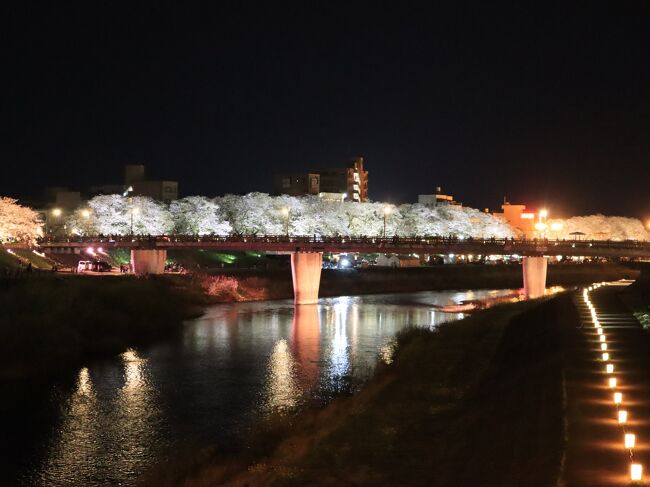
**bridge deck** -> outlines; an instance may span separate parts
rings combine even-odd
[[[508,239],[483,239],[427,236],[411,237],[330,237],[308,236],[98,236],[89,237],[44,239],[37,244],[41,249],[54,251],[75,248],[93,247],[136,249],[197,249],[229,251],[304,252],[375,253],[392,253],[502,255],[542,256],[546,255],[650,258],[650,243],[638,241],[600,241],[596,240],[582,241]],[[24,248],[27,246],[16,244],[5,244],[4,248]]]

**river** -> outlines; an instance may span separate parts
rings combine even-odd
[[[321,398],[343,388],[356,387],[371,374],[378,358],[390,361],[391,346],[396,333],[408,326],[433,327],[463,315],[442,313],[433,306],[501,296],[510,290],[452,291],[342,297],[321,299],[318,305],[295,308],[290,300],[214,305],[200,318],[187,323],[181,336],[142,350],[130,350],[115,358],[95,362],[62,379],[40,383],[4,385],[0,423],[2,430],[2,451],[0,485],[73,486],[132,485],[149,468],[193,449],[212,445],[227,448],[237,444],[243,433],[268,411],[293,409],[307,398]]]

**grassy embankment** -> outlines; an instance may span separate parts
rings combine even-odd
[[[412,329],[399,335],[393,363],[379,367],[373,379],[357,394],[337,399],[322,409],[304,411],[295,417],[273,418],[260,425],[255,436],[237,456],[200,455],[192,462],[179,461],[146,479],[144,485],[199,487],[216,485],[251,486],[328,486],[351,485],[376,486],[531,486],[554,485],[559,471],[564,443],[563,402],[564,330],[576,323],[577,315],[568,294],[554,299],[501,306],[480,312],[465,320],[442,325],[435,331]]]
[[[35,275],[24,278],[0,281],[0,378],[20,377],[40,373],[52,373],[77,365],[90,358],[120,353],[129,347],[142,345],[178,330],[182,321],[198,313],[197,305],[202,303],[202,296],[179,286],[179,281],[165,277],[140,279],[129,276],[78,276]]]
[[[645,263],[639,265],[641,273],[634,283],[626,289],[621,295],[622,299],[631,310],[645,329],[650,329],[650,264]]]
[[[428,290],[518,288],[522,287],[522,273],[520,265],[440,265],[442,266],[400,269],[378,268],[371,268],[355,271],[322,270],[320,296],[355,295],[377,293],[408,292]],[[293,295],[290,268],[279,270],[254,271],[240,270],[224,270],[222,274],[203,278],[205,289],[215,300],[223,302],[274,299],[290,299]],[[639,271],[617,264],[585,264],[581,265],[549,265],[547,282],[548,286],[561,285],[567,286],[585,284],[597,281],[605,281],[637,277]]]

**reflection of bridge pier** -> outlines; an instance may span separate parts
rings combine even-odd
[[[320,363],[320,320],[318,304],[295,306],[291,334],[291,345],[296,362],[300,365],[301,374],[304,380],[303,387],[304,390],[310,389],[318,380]]]
[[[523,275],[524,291],[527,298],[534,298],[543,296],[545,292],[548,259],[545,257],[528,257],[524,256],[522,260]]]

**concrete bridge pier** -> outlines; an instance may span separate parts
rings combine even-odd
[[[311,304],[316,304],[318,301],[318,296],[323,254],[320,252],[296,252],[291,254],[291,264],[294,294],[294,301],[296,305]]]
[[[159,274],[163,274],[167,257],[167,251],[163,249],[139,250],[131,250],[131,268],[136,275]]]
[[[535,298],[543,296],[545,292],[547,271],[547,263],[548,261],[546,257],[523,257],[522,263],[523,271],[523,275],[524,291],[527,298]]]

